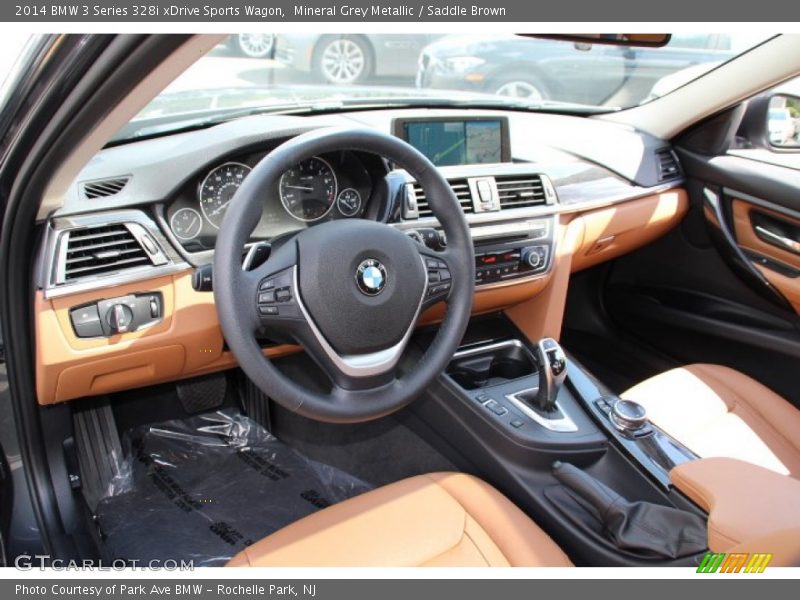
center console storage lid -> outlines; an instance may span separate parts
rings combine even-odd
[[[708,547],[715,552],[727,552],[739,545],[761,537],[800,527],[800,481],[793,478],[737,459],[713,457],[683,463],[670,471],[670,479],[676,487],[698,505],[709,513],[708,524]],[[775,552],[766,547],[762,552]]]

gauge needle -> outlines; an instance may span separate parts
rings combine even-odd
[[[305,186],[289,185],[288,184],[283,186],[286,188],[295,189],[299,190],[308,191],[313,191],[314,188],[309,186]]]
[[[231,200],[228,200],[223,204],[210,213],[209,216],[215,216],[227,207]]]

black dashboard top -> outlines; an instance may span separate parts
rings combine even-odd
[[[266,115],[242,118],[206,129],[135,142],[106,149],[98,153],[85,167],[53,217],[170,201],[205,169],[221,164],[235,156],[250,156],[310,129],[329,126],[367,126],[389,133],[396,119],[476,117],[477,111],[449,109],[405,109],[401,110],[381,110],[313,116]],[[577,178],[590,181],[604,179],[617,181],[614,192],[624,193],[626,187],[651,187],[661,184],[656,151],[669,145],[665,141],[614,123],[587,117],[506,111],[479,111],[482,117],[508,119],[511,157],[515,165],[528,164],[531,170],[549,173],[558,188],[564,178],[569,184]],[[123,190],[114,196],[87,199],[83,192],[84,183],[122,176],[129,178]],[[461,167],[477,174],[490,164]]]

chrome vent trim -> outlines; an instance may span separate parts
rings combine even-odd
[[[681,176],[681,170],[679,161],[674,151],[669,146],[656,150],[656,156],[659,181],[663,181],[676,178]]]
[[[467,178],[457,179],[448,181],[461,206],[464,213],[467,214],[474,212],[472,196]],[[421,185],[415,182],[413,185],[413,190],[416,200],[418,214],[419,218],[432,217],[433,213],[429,206],[424,192]]]
[[[500,206],[500,210],[507,209],[537,206],[547,204],[547,196],[541,175],[533,175],[525,176],[511,175],[507,176],[495,177]]]
[[[550,180],[546,175],[539,173],[523,172],[483,176],[448,178],[448,182],[453,190],[465,215],[492,212],[496,213],[505,210],[538,207],[557,203],[555,188]],[[417,182],[410,180],[406,185],[407,194],[402,214],[405,220],[413,221],[433,218],[433,214],[422,188]]]
[[[119,193],[123,190],[130,180],[130,176],[117,177],[81,183],[81,192],[84,199],[91,200],[113,196]]]
[[[165,236],[150,216],[138,209],[121,209],[94,213],[54,217],[48,220],[36,262],[37,287],[42,290],[46,299],[112,287],[186,271],[190,266]],[[103,265],[98,269],[75,272],[75,265],[95,261],[92,255],[89,260],[73,260],[82,257],[76,251],[75,240],[79,240],[86,256],[89,252],[100,253],[99,259],[114,266]],[[73,242],[70,254],[71,277],[66,279],[68,250],[71,236]],[[143,249],[148,259],[124,262],[138,256],[137,247]],[[113,240],[110,232],[121,237]]]
[[[96,276],[117,272],[126,268],[152,263],[150,256],[130,230],[127,224],[118,223],[97,227],[89,227],[66,232],[64,259],[56,279],[67,282],[89,276]]]

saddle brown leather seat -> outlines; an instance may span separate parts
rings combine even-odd
[[[551,538],[517,507],[491,486],[472,476],[456,473],[437,473],[409,478],[377,489],[322,510],[294,523],[245,549],[229,562],[229,566],[570,566],[571,562]]]
[[[695,364],[661,373],[639,384],[622,394],[623,398],[633,400],[645,406],[651,421],[702,458],[711,457],[734,458],[763,467],[784,475],[800,478],[800,411],[778,394],[743,373],[724,366],[709,364]]]

